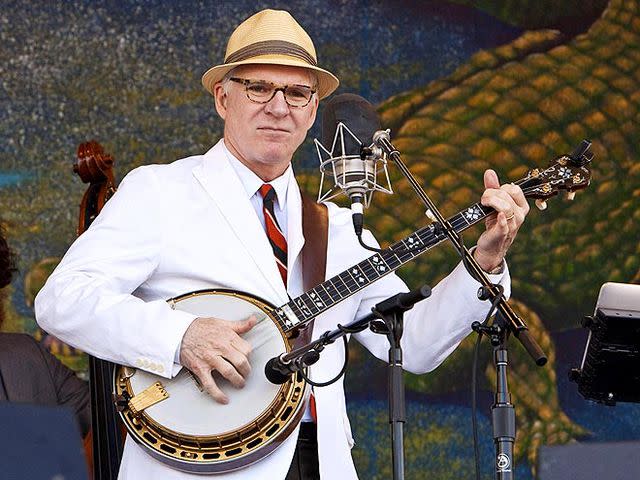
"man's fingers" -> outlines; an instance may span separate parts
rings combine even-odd
[[[245,380],[231,363],[221,356],[217,355],[211,363],[213,368],[236,388],[242,388],[245,384]]]
[[[484,181],[485,189],[480,204],[493,208],[496,212],[495,216],[491,215],[486,220],[486,231],[478,238],[477,248],[474,255],[484,269],[490,271],[503,260],[506,253],[524,220],[529,210],[529,205],[520,187],[514,184],[500,185],[498,177],[495,171],[489,169],[484,172]]]
[[[229,402],[228,398],[215,382],[212,372],[216,372],[236,388],[242,388],[246,383],[245,379],[251,372],[249,357],[252,350],[250,343],[243,339],[240,335],[252,329],[257,323],[257,316],[253,315],[247,319],[235,322],[214,318],[198,318],[192,323],[183,336],[180,355],[182,365],[190,369],[199,380],[203,389],[218,402],[224,404]]]
[[[530,207],[524,194],[521,188],[514,184],[505,184],[500,188],[508,193],[517,205],[527,213]]]
[[[485,232],[486,240],[491,243],[498,242],[508,235],[509,231],[509,222],[507,219],[507,215],[503,212],[498,212],[495,219],[495,223]]]
[[[498,214],[498,218],[497,225],[501,236],[506,236],[509,232],[509,220],[508,215],[504,212],[499,212]]]
[[[520,188],[514,185],[504,185],[499,189],[489,189],[484,192],[481,199],[482,205],[491,207],[497,211],[505,213],[507,221],[516,220],[512,225],[518,226],[522,224],[529,210],[528,204]]]
[[[500,185],[497,173],[491,169],[487,169],[484,173],[484,183],[485,189],[490,188],[496,188],[494,189],[500,188]]]
[[[482,205],[494,208],[495,210],[500,211],[509,212],[509,214],[514,211],[515,203],[508,193],[497,189],[491,189],[489,190],[485,190],[481,198]]]
[[[230,348],[224,356],[225,359],[234,366],[236,370],[240,373],[242,377],[246,378],[251,372],[251,367],[247,358],[247,357],[238,350],[234,348]]]
[[[250,317],[244,320],[232,322],[227,322],[232,330],[239,334],[245,333],[251,330],[257,323],[257,319],[256,315],[251,315]]]
[[[244,339],[239,336],[231,341],[231,345],[234,349],[239,351],[243,355],[248,358],[253,349],[250,343]]]
[[[197,377],[201,385],[206,392],[217,402],[221,404],[228,404],[229,400],[222,390],[218,387],[214,379],[213,379],[211,370],[207,367],[200,367],[191,371],[197,376]]]

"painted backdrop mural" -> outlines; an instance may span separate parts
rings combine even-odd
[[[505,179],[513,179],[571,149],[583,138],[591,138],[596,156],[593,185],[570,202],[555,199],[547,211],[531,213],[510,256],[515,304],[551,359],[544,369],[536,368],[516,343],[511,346],[511,383],[518,420],[518,478],[534,478],[539,445],[574,441],[640,440],[640,410],[633,404],[604,407],[583,401],[567,378],[567,370],[578,364],[585,336],[577,326],[582,316],[592,311],[600,284],[609,281],[640,283],[639,209],[640,77],[640,6],[638,0],[542,1],[525,0],[426,2],[416,0],[263,2],[152,1],[140,2],[3,2],[0,18],[2,88],[0,118],[0,215],[20,261],[20,273],[4,300],[8,314],[4,329],[30,332],[47,342],[69,364],[82,371],[85,357],[37,330],[31,307],[34,294],[75,236],[76,211],[84,186],[70,170],[77,145],[95,137],[116,158],[118,178],[137,165],[171,160],[204,151],[218,139],[222,125],[198,79],[208,66],[221,60],[226,38],[240,21],[263,7],[288,8],[315,40],[321,63],[342,78],[341,92],[359,93],[378,105],[383,125],[388,128],[409,165],[447,216],[478,200],[483,170],[491,165]],[[472,346],[471,338],[437,371],[427,376],[407,376],[409,423],[406,430],[407,478],[467,479],[473,470],[469,392]],[[390,479],[390,443],[387,437],[385,367],[354,346],[348,376],[349,408],[357,444],[353,452],[362,478]],[[426,222],[407,184],[393,171],[395,196],[377,197],[367,215],[367,224],[384,243],[400,238]],[[399,272],[412,285],[436,282],[456,263],[455,255],[445,244]],[[492,379],[489,348],[483,348],[480,429],[483,478],[491,478],[493,450],[488,412]],[[317,191],[316,158],[309,139],[294,160],[306,189]],[[470,245],[479,228],[464,237]]]

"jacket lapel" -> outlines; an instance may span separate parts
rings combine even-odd
[[[274,293],[281,302],[286,302],[288,297],[273,257],[273,252],[263,229],[239,179],[227,159],[220,141],[205,154],[203,163],[194,168],[193,174],[214,202],[238,240],[238,244],[243,246],[248,257],[252,259],[258,270],[272,288]],[[244,255],[239,250],[238,255]]]

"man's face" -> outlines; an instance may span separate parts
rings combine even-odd
[[[277,91],[274,97],[267,103],[255,103],[247,97],[245,86],[235,82],[229,82],[226,87],[219,83],[214,88],[216,109],[225,122],[224,133],[225,144],[234,155],[265,181],[269,181],[283,173],[289,164],[295,151],[305,139],[306,133],[315,120],[318,104],[315,93],[309,104],[304,107],[292,107],[287,104],[282,91]],[[271,65],[244,65],[233,70],[233,77],[271,82],[280,85],[304,85],[315,87],[315,77],[307,70],[302,68]]]

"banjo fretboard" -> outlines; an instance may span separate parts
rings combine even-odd
[[[333,277],[287,303],[274,311],[274,320],[287,332],[306,323],[346,298],[352,295],[442,242],[447,237],[438,224],[432,223]],[[551,162],[547,168],[530,170],[526,176],[513,183],[520,186],[525,197],[543,201],[563,190],[573,194],[589,185],[591,176],[588,166],[594,156],[589,150],[591,143],[584,139],[571,155],[564,155]],[[476,224],[494,212],[492,208],[476,203],[446,220],[458,233]]]
[[[420,229],[408,236],[322,283],[305,293],[297,297],[274,311],[274,319],[286,332],[307,323],[317,316],[343,300],[359,291],[435,246],[445,239],[446,235],[437,229],[434,223]],[[447,219],[456,232],[460,232],[479,222],[491,214],[495,210],[477,203]]]

